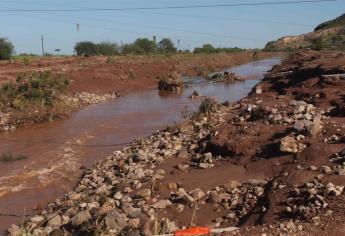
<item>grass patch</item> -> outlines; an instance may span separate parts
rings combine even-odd
[[[9,162],[23,160],[27,159],[28,157],[24,155],[15,155],[11,153],[5,153],[0,156],[0,162]]]
[[[59,95],[63,94],[67,89],[69,82],[63,75],[52,74],[50,71],[44,71],[46,72],[27,74],[18,76],[15,82],[10,82],[3,84],[0,88],[0,104],[1,108],[7,107],[8,108],[12,108],[22,110],[29,106],[35,105],[43,107],[53,107],[54,103],[57,99]]]
[[[16,127],[22,126],[28,124],[36,123],[65,117],[78,106],[77,102],[69,98],[68,91],[69,81],[65,75],[53,73],[49,71],[19,75],[16,80],[8,82],[0,86],[0,112],[8,113],[9,117],[5,125],[12,125]]]

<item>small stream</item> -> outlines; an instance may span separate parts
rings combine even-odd
[[[194,86],[185,88],[181,94],[161,94],[156,89],[133,93],[121,98],[100,104],[88,106],[75,113],[68,119],[21,128],[13,132],[0,133],[0,153],[25,154],[29,158],[25,160],[0,164],[0,232],[6,229],[13,223],[19,224],[24,217],[1,216],[3,214],[14,214],[18,215],[31,214],[33,209],[44,208],[46,204],[72,189],[79,179],[83,168],[87,168],[97,161],[110,154],[115,150],[120,148],[134,139],[147,136],[153,132],[168,125],[181,120],[183,110],[196,110],[202,99],[191,100],[189,97],[195,89],[203,96],[215,97],[220,102],[228,101],[233,102],[241,99],[246,96],[262,77],[264,73],[274,65],[279,64],[281,59],[273,58],[254,62],[231,68],[231,70],[247,80],[240,82],[226,83],[198,84],[203,78],[190,78],[195,80]]]

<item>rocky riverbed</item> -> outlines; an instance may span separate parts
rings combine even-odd
[[[345,235],[345,226],[343,222],[345,197],[344,190],[345,160],[344,91],[345,81],[336,74],[345,74],[345,54],[339,53],[302,52],[292,55],[281,65],[274,68],[248,97],[236,103],[218,103],[212,99],[205,99],[198,112],[179,124],[157,132],[146,138],[134,141],[128,146],[115,152],[86,171],[75,189],[48,205],[46,209],[34,216],[21,227],[13,226],[9,229],[10,235],[22,235],[26,232],[39,235],[158,235],[193,226],[207,226],[213,228],[235,226],[240,228],[228,235]]]

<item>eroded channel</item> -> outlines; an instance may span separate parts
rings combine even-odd
[[[275,58],[258,61],[231,68],[231,70],[247,80],[242,82],[230,83],[196,84],[183,90],[182,94],[163,95],[156,90],[149,90],[130,94],[116,100],[86,107],[76,113],[69,119],[34,125],[7,133],[0,133],[0,149],[2,153],[24,154],[28,156],[26,160],[4,163],[0,163],[0,230],[2,231],[8,228],[11,223],[17,223],[26,218],[20,216],[32,214],[33,210],[42,208],[50,201],[72,189],[82,173],[83,168],[87,168],[100,159],[127,144],[134,139],[144,137],[161,128],[178,121],[182,118],[181,110],[196,110],[202,99],[191,100],[189,97],[195,89],[203,96],[215,97],[220,101],[236,101],[246,96],[264,74],[268,70],[274,65],[279,63],[281,59]]]

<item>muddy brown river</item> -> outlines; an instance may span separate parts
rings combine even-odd
[[[34,125],[11,132],[0,133],[0,154],[4,153],[23,154],[29,157],[25,160],[5,163],[0,163],[0,232],[4,232],[12,223],[20,224],[26,218],[21,215],[29,215],[34,213],[34,209],[44,208],[46,204],[72,189],[79,179],[83,168],[87,168],[97,161],[101,159],[135,139],[146,136],[157,130],[182,119],[182,110],[196,110],[201,100],[191,100],[189,97],[195,89],[202,95],[214,97],[221,101],[236,101],[246,96],[268,69],[281,62],[279,58],[273,58],[246,64],[229,69],[249,80],[233,83],[209,83],[195,84],[184,89],[182,94],[161,94],[156,90],[149,90],[130,94],[121,98],[100,104],[88,106],[73,114],[69,119]],[[201,81],[196,77],[195,81]]]

